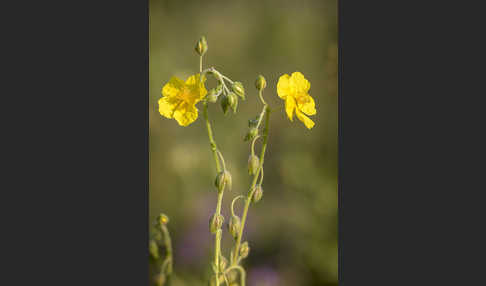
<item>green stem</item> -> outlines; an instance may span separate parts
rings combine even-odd
[[[260,157],[260,163],[256,173],[253,178],[252,185],[251,183],[250,191],[247,196],[242,216],[241,225],[240,231],[237,238],[233,255],[231,259],[231,265],[234,266],[238,263],[237,258],[239,253],[239,249],[241,242],[241,240],[245,225],[248,211],[252,198],[258,178],[260,174],[263,170],[264,157],[267,145],[268,133],[269,120],[270,110],[268,106],[264,102],[264,108],[262,113],[265,113],[265,127],[263,133],[263,140],[261,152]]]
[[[161,225],[161,229],[163,233],[164,237],[164,244],[166,249],[167,255],[162,267],[166,268],[167,269],[166,273],[168,277],[172,274],[173,266],[172,244],[169,232],[166,226],[165,225]]]
[[[234,265],[230,267],[224,272],[227,273],[233,269],[241,271],[240,272],[240,276],[241,284],[243,286],[245,286],[246,282],[246,273],[243,267],[242,267],[238,265]]]
[[[202,61],[203,57],[201,56],[200,55],[199,60],[200,73],[202,73]]]
[[[208,106],[207,102],[203,102],[203,115],[205,119],[207,130],[208,135],[210,143],[210,146],[212,151],[216,166],[217,172],[219,173],[221,172],[221,168],[220,163],[218,157],[218,151],[216,143],[213,137],[213,134],[211,124],[208,117]]]
[[[203,104],[203,115],[205,119],[207,130],[211,148],[216,166],[216,168],[218,175],[221,171],[221,167],[218,155],[220,156],[224,165],[224,160],[222,154],[218,149],[216,143],[214,139],[210,121],[208,117],[208,104],[206,100]],[[214,262],[217,270],[215,274],[216,276],[216,286],[219,286],[219,281],[218,277],[219,269],[219,262],[221,243],[222,230],[218,229],[216,233],[215,241],[215,245]],[[221,214],[221,206],[223,198],[223,191],[218,193],[217,205],[216,210],[216,214],[219,215]],[[200,57],[200,72],[202,75],[202,57]]]

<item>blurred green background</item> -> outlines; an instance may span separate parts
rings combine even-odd
[[[247,121],[261,111],[262,106],[258,99],[254,83],[258,74],[264,75],[268,83],[263,96],[274,111],[271,115],[268,147],[265,159],[264,193],[262,201],[251,206],[243,239],[248,240],[251,248],[250,255],[244,262],[249,286],[324,285],[338,285],[337,203],[337,0],[306,1],[201,1],[150,0],[150,87],[150,136],[149,218],[151,227],[160,211],[170,216],[169,228],[173,241],[176,278],[173,285],[205,285],[210,272],[209,262],[212,256],[213,238],[208,229],[209,219],[215,208],[216,194],[213,184],[216,173],[202,114],[202,105],[198,104],[200,115],[197,121],[187,127],[180,127],[175,120],[166,119],[158,113],[158,103],[163,85],[174,75],[184,79],[198,71],[198,57],[193,48],[201,35],[207,36],[209,49],[204,59],[204,67],[213,66],[231,79],[240,81],[245,85],[247,101],[239,101],[238,113],[223,116],[219,103],[210,105],[209,111],[216,139],[233,177],[233,190],[224,192],[223,211],[226,225],[230,217],[229,206],[232,199],[239,194],[246,194],[251,181],[246,171],[250,145],[243,140],[247,130]],[[310,95],[316,100],[317,115],[311,117],[317,125],[308,131],[300,121],[289,122],[282,108],[285,103],[277,97],[276,86],[280,74],[301,71],[311,83]],[[232,239],[224,226],[223,231],[223,254],[228,257]],[[242,200],[236,204],[236,212],[241,214]],[[214,81],[208,81],[207,88],[214,87]],[[156,273],[152,261],[150,275]]]

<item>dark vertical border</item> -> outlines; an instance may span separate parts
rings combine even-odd
[[[342,1],[337,0],[337,4],[338,34],[338,213],[339,211],[338,218],[338,280],[340,285],[343,285],[344,281],[343,268],[343,227],[344,221],[343,219],[344,213],[342,191],[342,151],[343,139],[342,132],[343,116],[342,112],[343,104],[342,106],[343,78],[343,8]]]
[[[0,216],[9,220],[10,228],[2,222],[2,245],[8,249],[2,252],[2,257],[9,266],[4,276],[8,281],[0,284],[47,285],[149,285],[148,274],[148,73],[149,40],[148,35],[148,1],[88,1],[51,3],[53,2],[20,3],[19,7],[2,9],[15,18],[7,25],[12,38],[3,38],[4,45],[13,47],[6,55],[15,62],[8,69],[9,74],[5,81],[13,85],[8,97],[19,102],[2,105],[16,113],[3,122],[11,126],[12,133],[2,132],[2,141],[12,142],[12,146],[4,149],[12,157],[1,156],[9,171],[2,176],[2,183],[10,183],[0,201],[13,208]],[[13,74],[19,76],[14,83]]]

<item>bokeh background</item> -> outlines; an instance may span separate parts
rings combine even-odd
[[[193,49],[201,34],[207,37],[209,49],[204,59],[204,67],[213,66],[227,76],[245,84],[247,101],[239,101],[238,113],[223,116],[219,103],[210,105],[209,111],[216,139],[233,177],[233,190],[224,192],[223,213],[227,223],[230,217],[229,204],[235,196],[246,193],[251,180],[247,173],[248,143],[243,141],[247,128],[247,120],[257,115],[262,109],[254,84],[257,74],[265,75],[268,84],[263,96],[275,111],[271,115],[268,147],[265,159],[264,193],[262,201],[251,206],[243,239],[250,242],[251,251],[244,263],[247,270],[249,286],[324,285],[338,285],[337,186],[337,0],[308,1],[200,1],[150,0],[150,111],[150,143],[149,218],[151,227],[160,211],[170,216],[169,228],[173,239],[175,276],[173,285],[206,285],[210,270],[209,262],[212,256],[213,238],[208,229],[209,219],[215,208],[216,194],[213,184],[216,173],[202,114],[196,122],[186,127],[181,127],[175,122],[159,115],[157,102],[161,95],[161,88],[174,75],[184,79],[198,71],[198,57]],[[283,103],[276,94],[276,84],[281,74],[301,71],[311,83],[310,93],[316,101],[317,115],[311,117],[317,125],[308,131],[300,121],[290,122],[283,113]],[[228,257],[232,239],[224,226],[223,231],[223,254]],[[241,213],[242,200],[236,206],[237,213]],[[156,271],[151,261],[150,276]],[[208,89],[214,86],[214,81],[208,81]]]

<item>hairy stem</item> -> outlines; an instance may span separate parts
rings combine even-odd
[[[163,273],[165,271],[163,270],[167,270],[165,272],[167,276],[168,279],[172,273],[173,269],[173,256],[172,245],[170,235],[167,226],[162,224],[161,227],[160,225],[163,235],[164,241],[164,245],[166,249],[167,255],[163,263],[161,269]]]
[[[216,166],[216,168],[218,175],[221,171],[221,167],[218,155],[220,156],[224,165],[224,160],[222,155],[220,151],[218,150],[217,145],[214,139],[211,124],[208,117],[208,104],[206,100],[203,104],[203,115],[205,119],[207,130],[211,148]],[[216,233],[215,240],[214,259],[214,263],[217,269],[219,269],[219,259],[221,251],[221,242],[222,230],[218,229]],[[224,191],[220,191],[218,195],[216,210],[215,214],[220,215],[221,213],[221,207],[223,196]],[[216,278],[216,286],[219,286],[219,279],[217,279],[219,270],[215,272]],[[202,56],[200,56],[200,72],[202,75]]]
[[[259,175],[263,170],[264,157],[267,145],[268,133],[270,110],[266,103],[264,102],[262,96],[261,98],[264,103],[264,107],[262,111],[262,115],[265,114],[265,125],[263,133],[263,140],[261,152],[260,157],[260,163],[255,175],[254,175],[252,183],[250,187],[250,190],[245,201],[245,205],[243,211],[241,223],[241,227],[237,238],[234,250],[233,255],[231,259],[231,265],[233,266],[237,265],[238,261],[239,248],[241,243],[242,236],[244,229],[246,221],[248,211]]]

